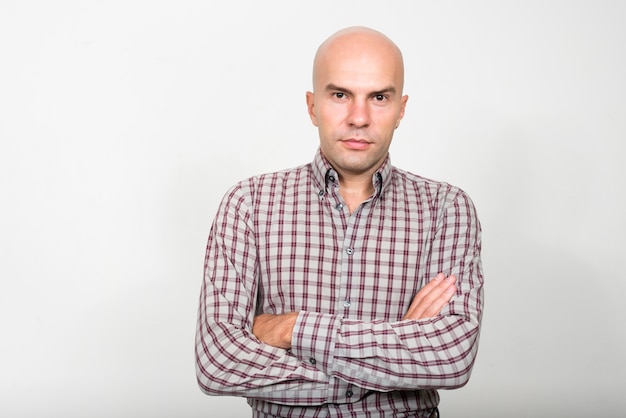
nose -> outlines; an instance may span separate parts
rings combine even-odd
[[[366,101],[355,100],[351,104],[349,111],[348,118],[348,124],[352,127],[357,128],[361,128],[366,127],[371,123],[370,116],[370,110],[368,106]]]

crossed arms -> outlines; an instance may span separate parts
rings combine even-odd
[[[440,273],[417,293],[410,306],[407,312],[402,319],[405,320],[417,320],[434,317],[439,314],[442,308],[450,301],[456,290],[454,283],[457,277],[451,276],[445,278],[444,274]],[[298,315],[297,312],[276,315],[274,314],[262,314],[255,317],[252,332],[261,341],[275,347],[285,349],[291,349],[291,343],[293,331]]]
[[[437,228],[439,236],[432,238],[433,251],[444,254],[454,242],[453,256],[435,264],[444,272],[427,279],[397,320],[381,319],[361,320],[313,310],[287,311],[278,315],[268,313],[260,303],[258,245],[249,193],[240,186],[232,189],[225,198],[210,233],[205,264],[205,278],[201,293],[196,342],[196,367],[199,386],[207,394],[242,396],[295,405],[316,405],[329,402],[341,403],[347,400],[337,395],[339,385],[350,387],[357,399],[368,391],[386,391],[460,387],[469,379],[477,350],[482,308],[482,274],[480,262],[480,230],[471,202],[462,192],[451,193],[443,217],[447,219],[446,226]]]

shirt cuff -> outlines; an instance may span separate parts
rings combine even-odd
[[[293,331],[291,352],[301,360],[308,363],[329,376],[330,376],[333,362],[336,340],[341,323],[340,317],[333,315],[302,311],[298,316]]]

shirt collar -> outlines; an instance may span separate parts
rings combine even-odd
[[[320,196],[326,193],[329,184],[336,182],[338,186],[338,174],[321,152],[319,147],[312,163],[313,176],[318,187]],[[390,158],[388,155],[387,157],[372,177],[372,182],[375,190],[374,197],[380,196],[388,187],[392,180],[392,176],[393,168],[390,162]]]

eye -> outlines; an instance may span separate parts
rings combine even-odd
[[[386,100],[386,96],[382,94],[378,94],[374,96],[374,99],[379,102],[381,102],[385,100]]]
[[[335,92],[334,95],[336,98],[341,99],[345,98],[345,93],[341,92]]]

